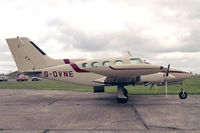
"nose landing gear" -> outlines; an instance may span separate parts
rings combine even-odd
[[[179,94],[180,99],[186,99],[187,98],[187,94],[184,90],[183,88]]]
[[[181,84],[181,92],[179,94],[180,99],[186,99],[187,98],[187,94],[184,89],[183,86],[183,81]]]

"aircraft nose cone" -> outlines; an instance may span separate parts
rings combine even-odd
[[[190,77],[191,77],[195,75],[191,72],[189,73],[188,73]]]
[[[184,71],[185,75],[185,78],[189,78],[193,76],[193,73],[192,72],[188,72]]]

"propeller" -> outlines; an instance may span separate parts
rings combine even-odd
[[[166,72],[166,76],[170,76],[169,75],[170,64],[169,64]]]
[[[165,84],[165,94],[167,97],[168,89],[168,83],[167,78],[169,75],[170,69],[170,65],[169,63],[167,69],[163,75]],[[157,84],[152,84],[151,85],[149,89],[151,91],[154,86],[155,85],[156,85],[156,95],[157,93]],[[150,84],[148,83],[146,84],[144,85],[146,86]]]
[[[166,71],[164,79],[165,79],[165,93],[167,97],[168,89],[168,83],[166,77],[168,77],[169,76],[170,64],[169,64]]]

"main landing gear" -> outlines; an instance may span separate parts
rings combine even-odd
[[[183,83],[181,83],[181,92],[179,94],[180,99],[186,99],[187,97],[187,93],[186,93],[184,88],[183,87]]]
[[[127,103],[128,101],[128,92],[124,87],[124,85],[118,85],[117,92],[117,98],[116,98],[119,104],[120,103]]]

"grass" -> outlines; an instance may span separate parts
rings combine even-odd
[[[0,89],[26,89],[45,90],[57,90],[76,91],[84,91],[91,92],[93,91],[93,87],[89,86],[83,86],[72,84],[54,81],[46,80],[48,81],[32,82],[0,82]],[[184,82],[185,86],[187,89],[187,93],[192,94],[200,94],[200,76],[194,76],[193,78],[189,79]],[[156,90],[154,86],[152,90],[148,90],[150,86],[144,87],[146,86],[126,86],[127,91],[128,89],[129,94],[156,94]],[[169,85],[168,88],[168,94],[178,94],[180,91],[180,85]],[[117,89],[116,90],[116,86],[110,86],[105,88],[106,92],[113,93],[115,93]],[[165,87],[163,86],[158,86],[158,94],[165,94]]]

